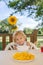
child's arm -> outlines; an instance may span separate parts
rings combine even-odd
[[[36,45],[31,42],[31,49],[37,49]]]
[[[28,45],[30,50],[31,49],[31,45],[30,42],[27,42],[27,47]]]
[[[37,49],[36,45],[31,42],[27,42],[27,46],[30,46],[29,49]]]
[[[6,46],[5,50],[17,50],[17,49],[16,45],[12,42],[10,43]]]

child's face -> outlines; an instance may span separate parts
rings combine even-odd
[[[23,45],[25,41],[24,35],[23,37],[20,33],[19,35],[16,36],[16,43],[20,45]]]

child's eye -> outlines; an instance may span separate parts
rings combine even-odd
[[[20,39],[22,39],[21,37]]]

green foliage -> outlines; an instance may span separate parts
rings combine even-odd
[[[23,7],[27,7],[29,5],[35,4],[33,3],[37,1],[36,0],[32,1],[34,0],[17,0],[13,1],[9,1],[9,6],[12,7],[19,6],[18,7],[22,6]],[[13,5],[14,6],[12,6],[12,5]]]
[[[43,35],[43,27],[38,29],[38,34],[39,34]]]
[[[23,10],[28,10],[28,15],[30,15],[31,14],[32,15],[33,13],[36,13],[36,17],[43,19],[43,0],[14,0],[9,2],[9,4],[8,4],[11,8],[16,9],[15,11],[17,11],[17,12],[22,12]],[[31,13],[30,13],[31,10]],[[33,5],[35,5],[33,6]],[[35,7],[34,7],[35,6]]]
[[[42,1],[38,2],[37,7],[36,17],[38,17],[43,18],[43,1],[41,0]]]
[[[2,50],[2,42],[0,42],[0,50]]]
[[[41,34],[41,31],[38,31],[38,34]]]
[[[34,29],[25,28],[24,31],[25,34],[32,34],[33,30]]]
[[[12,31],[12,29],[16,29],[16,25],[17,25],[19,24],[11,25],[9,24],[8,19],[7,17],[5,20],[4,18],[4,20],[0,22],[0,33],[11,33],[11,34],[15,31],[17,30]]]
[[[41,28],[42,33],[43,32],[43,28]]]
[[[25,34],[32,34],[34,30],[35,29],[24,28],[24,30],[23,30]],[[43,27],[41,28],[39,28],[38,31],[38,35],[43,35]]]
[[[18,12],[22,12],[23,10],[27,10],[31,11],[29,10],[33,8],[31,6],[35,4],[36,4],[36,0],[16,0],[14,1],[10,1],[8,5],[9,6],[14,9],[15,9],[15,13],[17,11]],[[29,7],[28,8],[28,6],[29,6]]]
[[[39,49],[41,44],[39,42],[38,44],[37,42],[37,46]]]
[[[12,7],[17,6],[17,5],[19,2],[19,0],[15,0],[17,1],[9,1],[9,2],[8,6]]]

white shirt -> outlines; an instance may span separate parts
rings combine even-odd
[[[28,51],[30,48],[30,46],[28,46],[27,47],[26,42],[22,45],[18,45],[17,43],[12,42],[10,43],[6,46],[5,50],[8,50],[10,47],[11,50],[15,50],[11,47],[13,46],[13,48],[15,44],[17,46],[17,50],[20,51]],[[31,42],[30,41],[31,48],[31,50],[33,46],[35,50],[36,49],[38,48],[34,45],[36,44],[34,44]]]
[[[29,47],[29,46],[26,45],[26,41],[23,45],[17,45],[17,50],[20,51],[28,51]]]

